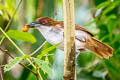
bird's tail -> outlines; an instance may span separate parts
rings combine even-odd
[[[86,46],[85,47],[93,52],[98,56],[101,58],[103,58],[108,59],[111,55],[112,57],[113,49],[113,48],[108,45],[105,44],[93,38],[90,38],[87,42]]]

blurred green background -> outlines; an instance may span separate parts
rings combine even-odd
[[[82,25],[92,33],[93,33],[96,38],[107,44],[108,44],[114,48],[114,52],[113,57],[107,60],[98,58],[91,52],[90,51],[82,52],[77,59],[77,80],[120,80],[120,29],[120,0],[75,0],[75,16],[76,24]],[[62,20],[62,0],[0,0],[0,27],[4,28],[5,30],[6,26],[10,20],[13,16],[14,14],[14,17],[10,25],[7,30],[13,29],[16,30],[21,30],[21,28],[25,26],[24,25],[33,21],[37,18],[42,16],[46,16],[54,19],[59,21]],[[43,80],[62,80],[63,72],[63,59],[64,55],[62,50],[57,49],[49,52],[50,53],[54,53],[54,55],[49,57],[48,58],[48,59],[44,58],[44,60],[47,60],[52,64],[50,65],[53,71],[53,76],[47,75],[42,72],[43,71],[40,72],[43,78]],[[2,66],[0,69],[0,79],[2,77],[6,80],[35,80],[35,79],[34,75],[30,73],[30,72],[19,65],[16,65],[11,71],[4,73]],[[32,52],[38,47],[42,44],[45,39],[43,37],[37,30],[33,29],[32,29],[28,32],[35,36],[37,40],[37,42],[32,44],[33,43],[26,42],[19,40],[15,40],[13,39],[18,46],[26,53],[28,53],[28,54]],[[11,54],[16,56],[20,56],[19,53],[7,39],[6,39],[1,43],[0,43],[0,47],[1,47],[8,50]],[[9,62],[10,58],[9,56],[0,52],[0,65],[3,65]],[[44,49],[51,45],[48,43],[42,48]],[[0,31],[0,41],[1,41],[2,34]],[[41,50],[35,55],[35,56],[40,53]],[[16,7],[17,9],[16,13],[15,14]]]

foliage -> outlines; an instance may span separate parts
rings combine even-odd
[[[119,25],[120,23],[119,24],[120,21],[119,6],[120,2],[119,0],[114,0],[113,2],[109,1],[107,2],[111,3],[107,6],[105,5],[101,6],[104,8],[99,16],[96,17],[98,17],[96,23],[98,27],[99,29],[100,27],[99,38],[100,39],[105,42],[112,46],[114,50],[114,54],[113,54],[114,56],[108,60],[106,60],[103,62],[107,69],[109,73],[108,72],[109,77],[112,76],[111,78],[112,80],[116,80],[120,78],[120,76],[117,75],[120,75],[119,65],[119,61],[120,55],[119,57],[120,47],[116,44],[120,44],[120,37],[118,36],[120,33],[120,31],[118,30],[120,27]],[[103,3],[105,3],[104,1]]]
[[[7,33],[9,37],[10,37],[16,40],[23,40],[29,42],[35,43],[36,42],[36,38],[31,34],[27,32],[25,32],[14,30],[9,30]]]
[[[1,63],[2,65],[2,63],[6,64],[4,68],[5,74],[4,73],[5,80],[8,80],[8,78],[14,80],[35,80],[36,76],[27,69],[25,68],[24,67],[22,72],[19,73],[22,75],[17,76],[13,75],[8,71],[11,70],[17,71],[14,68],[17,63],[22,62],[29,68],[34,72],[36,72],[39,70],[40,77],[41,75],[41,80],[51,80],[49,79],[56,80],[62,80],[63,63],[62,60],[63,56],[61,56],[61,54],[57,56],[58,53],[63,53],[59,51],[55,55],[53,54],[56,50],[54,49],[61,43],[59,43],[55,45],[45,44],[45,46],[36,53],[35,56],[26,56],[26,54],[30,55],[30,53],[40,46],[43,43],[44,39],[42,35],[36,30],[31,29],[29,33],[27,32],[21,32],[20,29],[23,26],[27,23],[34,21],[37,17],[44,16],[52,17],[52,18],[56,17],[54,13],[55,13],[55,9],[57,8],[58,13],[57,17],[61,17],[61,14],[60,9],[62,4],[62,0],[58,0],[58,4],[56,4],[57,0],[22,0],[22,4],[20,3],[19,7],[18,5],[18,0],[0,0],[0,28],[2,28],[12,40],[16,45],[19,49],[19,51],[17,51],[16,47],[12,47],[15,46],[7,40],[2,38],[4,37],[2,32],[0,30],[0,47],[2,47],[6,49],[8,49],[11,54],[12,55],[17,56],[8,63],[4,62],[9,60],[9,59],[5,54],[4,60],[1,60],[3,58],[0,58]],[[98,29],[93,29],[93,27],[89,26],[90,30],[92,30],[96,31],[95,36],[97,38],[113,47],[114,51],[113,56],[109,60],[101,59],[98,58],[93,54],[89,51],[85,52],[82,52],[77,59],[77,80],[119,80],[120,76],[120,69],[119,71],[120,66],[119,62],[120,62],[119,58],[120,58],[119,54],[120,50],[119,43],[120,45],[120,8],[119,3],[120,5],[120,0],[90,0],[95,4],[91,4],[96,8],[95,14],[93,21],[85,22],[86,24],[90,22],[90,25],[95,24],[97,28]],[[76,14],[78,11],[78,13],[77,17],[81,15],[82,12],[79,12],[80,8],[78,2],[79,4],[80,0],[75,0],[75,3],[77,7],[76,10]],[[25,55],[20,56],[21,50]],[[31,42],[34,44],[24,43],[26,42]],[[8,26],[7,30],[5,30],[7,24]],[[76,20],[80,22],[81,19]],[[91,10],[91,12],[93,7],[88,10]],[[37,67],[38,68],[34,68],[33,66]],[[27,60],[30,59],[30,62]],[[94,13],[91,14],[94,15]],[[13,16],[13,21],[12,19]],[[23,40],[22,42],[20,41]],[[53,60],[55,59],[56,61]],[[38,70],[36,69],[39,68]]]
[[[50,51],[54,49],[61,44],[59,43],[57,44],[47,48],[40,53],[37,57],[38,58],[40,58]]]
[[[94,64],[93,66],[94,62],[90,63],[89,66],[87,64],[87,69],[84,70],[85,67],[83,67],[83,68],[80,72],[81,76],[78,76],[83,79],[83,78],[87,79],[88,78],[92,80],[116,80],[120,78],[120,72],[119,67],[120,67],[119,63],[119,59],[120,55],[119,57],[120,47],[118,46],[120,43],[120,38],[119,34],[120,34],[119,28],[120,28],[119,24],[120,20],[119,7],[120,1],[118,0],[114,0],[113,2],[109,0],[101,1],[93,0],[94,4],[95,3],[97,10],[101,9],[102,10],[98,13],[100,14],[96,16],[93,22],[93,23],[97,24],[96,25],[99,30],[98,34],[99,38],[99,39],[113,47],[114,50],[113,57],[112,57],[108,60],[101,60],[97,62],[95,62],[95,66]],[[92,59],[89,59],[89,61],[85,61],[83,64],[84,64],[86,62],[91,62],[90,60]],[[81,59],[82,57],[80,56],[80,61],[84,60],[82,59]],[[89,58],[85,59],[85,56],[84,59],[86,60]],[[81,65],[82,65],[82,63],[80,63]],[[91,67],[90,65],[91,63]],[[92,74],[94,75],[91,75]],[[89,76],[90,75],[92,76]]]
[[[10,63],[5,65],[4,69],[5,73],[7,71],[9,71],[17,64],[22,60],[22,57],[16,57],[10,61]]]
[[[34,61],[38,66],[40,68],[44,71],[43,72],[50,74],[52,77],[52,71],[50,67],[48,65],[44,60],[36,59],[34,59]]]

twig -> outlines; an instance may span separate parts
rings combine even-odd
[[[13,57],[7,50],[4,50],[0,48],[1,51],[5,53],[13,59],[14,59],[14,55]],[[29,68],[23,64],[21,63],[19,63],[20,65],[27,69],[31,72],[36,76],[36,73],[34,72]]]
[[[37,74],[36,78],[38,79],[36,80],[39,80],[40,77],[39,72],[39,68],[37,66],[36,70]]]
[[[37,76],[37,80],[40,80],[38,79],[42,80],[43,80],[43,79],[39,71],[39,67],[36,68]]]
[[[48,41],[45,41],[41,44],[43,45],[39,45],[41,46],[39,47],[33,52],[32,52],[30,56],[32,56],[42,48],[47,42]]]
[[[12,17],[8,23],[5,29],[5,33],[12,22],[17,11],[22,1],[23,0],[20,0],[12,16]],[[1,45],[5,37],[3,36],[1,40],[0,41],[0,45]]]
[[[23,56],[25,56],[24,52],[20,49],[10,37],[5,33],[1,27],[0,26],[0,30],[5,36],[5,37],[9,38],[8,39],[15,47]],[[32,63],[30,59],[27,58],[27,60],[36,70],[36,66]]]
[[[0,65],[0,68],[4,67],[6,65]]]
[[[39,71],[38,73],[40,77],[40,80],[44,80],[43,79],[41,75]]]
[[[4,80],[3,79],[2,69],[0,67],[0,73],[1,79],[0,80]]]

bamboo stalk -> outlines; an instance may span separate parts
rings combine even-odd
[[[75,74],[76,75],[75,71],[76,73],[75,68],[75,29],[74,14],[74,0],[63,0],[63,7],[64,21],[64,54],[65,52],[64,61],[64,73],[63,80],[75,80],[76,78]]]

